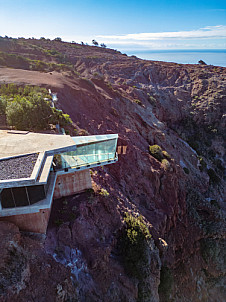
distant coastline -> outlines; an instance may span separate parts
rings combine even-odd
[[[160,61],[173,62],[183,64],[197,64],[199,60],[203,60],[205,62],[209,65],[212,65],[226,67],[226,49],[211,49],[209,50],[144,50],[140,51],[136,50],[132,51],[126,51],[126,55],[134,55],[140,58],[148,60]]]

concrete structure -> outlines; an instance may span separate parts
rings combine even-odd
[[[89,169],[90,168],[113,163],[117,161],[117,156],[116,149],[118,134],[77,137],[71,137],[67,135],[45,134],[34,133],[18,131],[0,131],[0,220],[5,220],[15,223],[22,230],[33,232],[44,233],[46,232],[52,204],[53,198],[71,195],[92,187],[91,179]]]

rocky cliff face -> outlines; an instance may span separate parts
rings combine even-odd
[[[71,116],[76,133],[119,133],[119,144],[126,153],[119,154],[119,163],[91,171],[94,191],[54,201],[46,240],[19,233],[18,229],[9,224],[2,223],[0,229],[3,255],[0,267],[0,293],[2,301],[162,301],[226,301],[224,284],[225,272],[225,130],[226,69],[221,67],[192,65],[147,61],[123,55],[113,50],[49,41],[2,39],[0,43],[0,51],[12,53],[11,60],[20,54],[21,58],[16,69],[0,68],[0,82],[38,85],[47,87],[58,93],[58,106]],[[152,236],[145,247],[143,258],[137,259],[139,274],[133,274],[127,270],[119,242],[124,226],[123,220],[126,211],[137,217],[142,216]],[[159,158],[148,148],[153,145],[161,146]],[[46,64],[42,73],[38,69],[34,61],[40,60]],[[64,70],[56,70],[63,59]],[[27,70],[29,63],[32,70]]]

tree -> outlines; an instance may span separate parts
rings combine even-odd
[[[54,39],[54,41],[58,41],[61,42],[63,40],[59,37],[58,37]]]
[[[92,43],[93,45],[98,46],[100,44],[94,39],[93,38]]]
[[[99,45],[103,48],[106,48],[107,46],[103,43]]]
[[[200,60],[197,62],[201,65],[207,65],[203,60]]]

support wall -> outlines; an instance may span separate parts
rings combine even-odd
[[[72,173],[59,175],[58,174],[55,186],[54,194],[53,198],[55,199],[66,196],[72,195],[79,192],[92,188],[92,183],[89,169],[85,169],[87,170],[80,171],[76,171]]]

